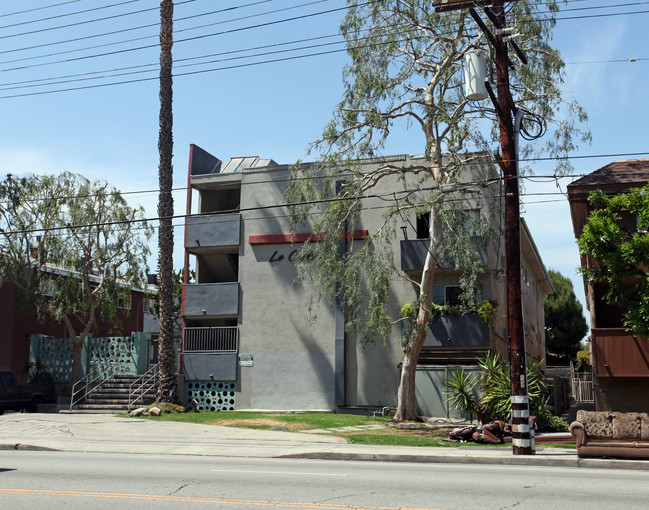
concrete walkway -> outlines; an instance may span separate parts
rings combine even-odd
[[[324,434],[286,432],[156,421],[103,415],[65,414],[24,414],[7,412],[0,417],[0,449],[32,450],[37,449],[82,452],[187,455],[282,458],[304,458],[409,462],[493,464],[604,468],[649,469],[649,460],[578,459],[574,449],[549,448],[538,447],[534,456],[514,456],[509,446],[500,448],[471,446],[439,447],[413,447],[354,445],[328,431]]]

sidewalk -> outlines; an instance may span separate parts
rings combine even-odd
[[[649,470],[649,461],[598,459],[578,459],[574,449],[546,448],[539,446],[534,456],[514,456],[508,447],[501,448],[469,446],[447,447],[412,447],[357,445],[349,444],[343,439],[330,434],[299,433],[156,421],[103,415],[47,414],[24,414],[7,412],[0,417],[0,449],[34,450],[39,449],[80,452],[221,456],[280,458],[295,458],[433,463],[459,463],[632,469]]]

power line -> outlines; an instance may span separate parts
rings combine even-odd
[[[43,55],[24,58],[1,62],[0,64],[12,63],[58,55],[83,51],[132,42],[152,38],[157,36],[145,36],[143,37],[135,38],[82,48]],[[8,53],[58,44],[60,44],[109,35],[156,26],[156,23],[147,25],[114,31],[101,34],[95,34],[88,36],[62,41],[51,42],[33,46],[2,51],[0,54]],[[311,2],[290,7],[256,14],[219,22],[174,31],[177,33],[232,22],[256,17],[323,2],[329,0],[316,0]],[[247,4],[243,6],[239,6],[226,9],[179,18],[174,21],[184,20],[216,13],[266,2],[272,0],[262,0],[251,4]],[[32,65],[31,67],[36,67],[46,65],[51,65],[71,61],[69,60],[61,60]],[[98,55],[93,55],[82,57],[85,58],[94,58],[109,55],[112,53],[103,53]],[[130,48],[125,51],[135,51],[152,47],[150,46],[144,46],[142,47]],[[623,6],[630,5],[640,5],[649,3],[649,2],[634,2],[636,3],[619,4]],[[221,33],[216,33],[200,37],[211,37],[217,35],[221,35]],[[7,71],[22,69],[21,67],[2,70]],[[588,7],[583,9],[595,9],[601,7]],[[308,16],[315,16],[323,13],[314,13]],[[635,14],[633,13],[618,13],[621,14]],[[373,3],[373,1],[365,3],[368,4]],[[99,19],[110,19],[111,17]],[[541,11],[549,13],[551,11]],[[177,42],[182,42],[186,40],[181,40]],[[196,0],[187,0],[191,2]],[[327,13],[333,11],[324,11]],[[565,19],[563,18],[554,18],[557,19]],[[345,6],[343,9],[349,8]],[[277,22],[282,22],[282,19]],[[251,28],[256,28],[256,25]]]
[[[346,49],[319,52],[277,59],[273,59],[236,65],[175,74],[176,77],[228,70],[264,64],[275,63],[310,57],[321,56],[346,51]],[[138,79],[67,88],[29,93],[0,96],[0,99],[5,99],[81,90],[103,87],[136,83],[158,79],[156,77]],[[320,14],[333,12],[346,8],[341,8],[328,11],[285,19],[257,25],[184,39],[177,42],[183,42],[241,31],[304,18]],[[36,66],[75,61],[90,58],[94,58],[155,47],[158,45],[149,45],[100,54],[81,57],[42,64],[37,64]],[[152,69],[147,71],[144,70],[82,79],[61,81],[57,83],[67,83],[108,78],[156,71]],[[247,59],[262,55],[294,51],[344,43],[340,42],[314,45],[277,52],[272,52],[253,55],[241,56],[240,59]],[[5,90],[28,88],[58,84],[56,83],[6,87]],[[73,75],[69,77],[116,72],[118,69]],[[57,78],[49,78],[36,80],[6,84],[10,85],[43,81],[51,81]],[[145,64],[138,66],[131,66],[130,69],[135,69],[153,66],[157,64]],[[214,61],[192,64],[191,66],[206,65]],[[236,58],[222,59],[217,62],[236,60]],[[3,71],[18,70],[19,68],[0,70]],[[204,57],[191,57],[191,59],[206,58]],[[632,60],[649,60],[644,58]],[[320,37],[336,37],[333,35]],[[278,43],[279,45],[292,43]]]
[[[25,234],[43,232],[58,232],[70,229],[79,229],[142,223],[152,224],[163,219],[175,220],[192,218],[194,220],[202,218],[206,221],[194,221],[193,224],[210,225],[221,223],[229,223],[241,220],[226,217],[230,214],[237,214],[293,207],[305,205],[322,205],[334,202],[380,199],[394,199],[395,191],[389,191],[384,193],[367,195],[356,197],[335,197],[318,200],[290,203],[283,203],[222,211],[184,214],[178,214],[168,217],[159,216],[115,221],[30,229],[18,230],[2,230],[1,235],[5,237],[20,234]],[[521,196],[563,196],[563,200],[549,200],[541,202],[525,202],[526,206],[539,203],[564,202],[566,193],[561,192],[544,193],[521,193]],[[288,213],[274,216],[245,217],[244,221],[267,221],[271,219],[285,218],[290,217]],[[424,191],[434,191],[439,187],[429,187],[427,188],[415,188],[407,190],[401,190],[395,193],[402,195],[410,195]],[[380,210],[393,209],[392,204],[367,207],[362,210]],[[466,197],[447,199],[446,202],[460,202],[474,199]],[[495,194],[490,197],[482,197],[486,199],[502,199],[504,194]],[[325,215],[327,211],[311,211],[310,215]],[[172,227],[184,227],[186,224],[177,224]],[[479,185],[478,181],[466,185]]]
[[[346,51],[346,49],[325,51],[296,56],[272,59],[256,62],[228,66],[204,70],[181,73],[174,73],[174,78],[227,70],[242,68],[265,64],[283,62],[317,56],[322,56]],[[53,90],[0,96],[0,99],[4,99],[33,96],[47,94],[83,90],[112,86],[145,82],[149,81],[158,80],[158,76],[157,77],[143,78],[100,84],[66,88]]]
[[[103,79],[158,71],[158,63],[151,63],[104,70],[73,74],[54,77],[4,83],[0,83],[0,90],[10,90],[49,86],[53,85]],[[174,65],[176,69],[186,67],[198,66],[234,60],[240,60],[280,53],[285,53],[335,45],[344,44],[346,41],[336,41],[334,42],[303,46],[287,49],[240,56],[187,64]],[[177,59],[176,63],[247,52],[262,49],[289,45],[335,37],[339,37],[338,33],[334,34],[255,47],[192,57]],[[566,62],[565,65],[609,63],[626,63],[640,61],[649,61],[649,58],[641,57],[642,58],[619,59],[596,61],[572,62]],[[155,69],[142,69],[147,67],[155,67]]]
[[[260,50],[265,49],[291,45],[336,37],[340,37],[340,34],[333,34],[313,37],[252,47],[209,54],[192,57],[180,58],[174,60],[174,64],[179,62],[184,62],[215,57]],[[86,72],[48,78],[44,78],[14,82],[0,83],[0,87],[6,87],[16,85],[30,84],[39,82],[89,76],[98,74],[132,70],[155,66],[157,71],[158,62],[149,64],[145,64],[114,68],[106,70]],[[294,51],[313,48],[319,46],[313,45],[294,48],[286,51]],[[240,57],[240,59],[263,55],[264,54],[249,55]],[[325,43],[320,46],[327,46],[334,43]],[[210,62],[194,64],[196,65],[203,65]],[[340,44],[345,41],[340,41],[335,44]],[[183,65],[178,66],[174,65],[174,67],[183,67]]]
[[[158,72],[157,64],[146,64],[144,65],[113,69],[105,71],[97,71],[73,75],[68,77],[56,78],[50,78],[4,84],[0,84],[0,90],[19,90],[37,87],[43,87],[67,83],[73,83],[140,74]],[[249,59],[259,57],[305,50],[343,44],[345,41],[335,41],[333,42],[309,45],[293,48],[263,52],[248,55],[227,57],[214,60],[174,65],[175,69],[200,66],[224,62]],[[248,49],[220,53],[215,55],[224,55],[252,51]],[[176,62],[208,58],[207,56],[180,59]],[[174,73],[174,77],[190,75],[196,73]],[[296,42],[289,42],[266,46],[275,47],[283,44],[287,46]],[[198,71],[196,72],[211,72],[225,69],[220,67],[219,69]],[[326,38],[332,36],[323,36],[311,40]],[[151,67],[157,66],[153,69],[142,69],[142,67]],[[343,47],[335,52],[346,51]],[[47,94],[53,91],[42,91]],[[154,75],[150,80],[157,79]],[[34,83],[46,81],[49,83]],[[119,74],[118,70],[125,70]],[[293,58],[302,58],[301,55]],[[278,61],[274,60],[267,63]]]
[[[58,55],[63,54],[119,44],[123,44],[149,38],[149,36],[137,38],[84,48],[38,56],[1,62],[0,64],[12,63]],[[95,58],[130,51],[134,51],[151,48],[157,45],[150,45],[94,55],[90,55],[82,57],[55,61],[32,65],[31,67],[35,67],[75,61],[90,58]],[[188,28],[180,31],[192,30],[212,26],[237,20],[246,19],[259,16],[322,2],[328,0],[318,0],[309,3],[291,7],[243,17],[200,26]],[[140,27],[136,27],[133,29],[127,29],[69,40],[29,47],[16,50],[6,50],[0,53],[0,54],[43,46],[86,39],[86,38],[112,34],[151,26],[155,25],[147,25]],[[263,3],[270,0],[262,0],[262,1],[223,10],[200,14],[178,19],[188,19],[227,10]],[[233,31],[228,31],[200,36],[196,38],[211,37],[228,33]],[[19,67],[5,69],[1,71],[11,71],[23,69],[25,67],[21,66]],[[289,20],[278,20],[272,23],[279,23],[296,19],[291,17]],[[237,30],[245,30],[251,28],[256,28],[260,25],[256,25],[251,27],[244,27]],[[183,39],[176,42],[184,42],[197,39],[195,38]],[[649,3],[649,2],[637,2],[633,4],[621,4],[624,5],[632,5]],[[313,13],[306,17],[322,14],[323,13]],[[323,12],[328,13],[333,11],[329,10]],[[145,64],[145,66],[150,66],[154,64]],[[339,10],[346,8],[332,10]]]
[[[85,36],[72,39],[44,43],[37,45],[6,50],[0,52],[0,54],[5,54],[74,42],[139,30],[158,26],[157,22],[145,25]],[[296,9],[324,2],[330,0],[314,0],[309,2],[287,7],[254,14],[187,28],[174,30],[174,34],[230,23]],[[146,36],[108,43],[47,54],[21,58],[2,62],[0,64],[12,63],[49,57],[59,55],[73,53],[149,39],[157,39],[157,35]],[[174,23],[196,18],[230,11],[269,2],[273,0],[260,0],[241,5],[174,19]],[[31,65],[35,67],[65,62],[67,60]],[[138,50],[143,48],[134,48],[130,51]],[[315,13],[311,16],[318,15],[322,13]],[[219,32],[213,35],[221,35]],[[85,58],[93,58],[92,55]],[[144,46],[148,48],[152,46]]]
[[[340,8],[297,16],[238,28],[176,40],[173,44],[178,44],[206,38],[231,34],[249,30],[261,28],[288,22],[305,19],[316,16],[334,13],[343,10],[348,9],[348,7]],[[121,54],[148,49],[157,48],[158,44],[152,44],[97,54],[89,55],[30,65],[29,67],[32,68],[63,63],[67,63]],[[4,72],[20,70],[24,70],[25,66],[1,69],[0,72]],[[19,59],[8,61],[0,62],[0,65],[11,63],[20,62],[25,59]],[[97,47],[103,47],[121,43],[108,43]],[[134,40],[141,40],[146,38],[138,38]],[[301,4],[301,6],[310,5],[310,4]],[[73,52],[82,50],[71,50]]]
[[[46,32],[61,29],[74,27],[118,18],[147,12],[158,11],[160,7],[154,7],[125,13],[120,13],[100,18],[76,22],[65,25],[59,25],[26,32],[11,34],[4,36],[0,36],[0,39],[5,39]],[[88,9],[71,13],[67,13],[40,19],[28,21],[0,27],[2,29],[61,18],[110,8],[140,1],[141,0],[125,0],[118,3]],[[197,0],[183,0],[174,5],[180,5],[193,2]]]
[[[552,161],[562,159],[590,159],[622,157],[639,156],[649,156],[649,152],[637,152],[635,153],[601,154],[568,156],[567,158],[558,158],[554,157],[542,158],[531,158],[519,159],[519,162]],[[281,179],[273,178],[254,180],[246,180],[245,185],[265,185],[271,183],[280,183],[292,181],[313,180],[321,179],[321,176],[304,176],[300,177],[291,176]],[[581,174],[558,175],[521,175],[518,179],[533,181],[539,179],[552,180],[581,178],[591,174],[588,173],[579,173]],[[146,190],[122,191],[117,190],[106,195],[116,194],[125,195],[148,194],[154,194],[159,193],[159,189],[150,189]],[[358,175],[352,172],[342,172],[337,174],[337,177],[342,178]],[[72,195],[64,198],[91,198],[98,195]],[[632,172],[619,172],[615,174],[621,177],[636,175]],[[174,192],[187,191],[188,187],[179,187],[171,189]],[[466,166],[472,166],[475,164],[471,162],[472,163],[460,164],[459,167]],[[258,172],[257,175],[261,175],[265,172]],[[504,179],[503,176],[494,180]],[[273,172],[272,168],[268,171]]]
[[[378,199],[388,198],[392,200],[396,194],[408,196],[417,193],[438,190],[438,186],[430,186],[361,196],[360,197],[332,198],[288,204],[277,204],[269,206],[264,206],[198,213],[173,216],[172,219],[215,215],[269,209],[280,207],[289,207],[301,205],[314,205],[336,201],[342,201],[373,198]],[[151,190],[129,191],[116,191],[108,193],[101,193],[90,195],[74,195],[58,197],[62,200],[74,198],[79,199],[88,199],[100,196],[146,194],[160,192],[156,188]],[[528,180],[533,182],[542,179],[550,181],[559,181],[559,179],[576,179],[590,175],[590,172],[581,174],[561,175],[528,175],[520,176],[519,179]],[[245,181],[246,186],[260,184],[264,185],[272,183],[306,180],[321,180],[322,176],[307,176],[299,177],[291,176],[283,179],[272,178],[254,181]],[[508,177],[501,176],[474,181],[457,183],[461,189],[469,188],[473,186],[482,186],[504,181]],[[566,192],[559,191],[550,193],[546,192],[542,193],[522,193],[523,196],[534,196],[557,195],[567,196]],[[340,178],[358,175],[352,172],[342,172],[335,175]],[[618,177],[637,175],[632,172],[617,172]],[[186,186],[170,190],[174,192],[187,191]],[[157,217],[137,221],[156,221]],[[582,157],[605,157],[600,155]],[[467,163],[466,166],[473,166],[475,163]],[[66,227],[57,227],[53,230],[61,229]],[[47,200],[45,199],[38,199],[34,201]],[[502,195],[493,195],[498,198]]]
[[[12,53],[56,45],[64,44],[102,37],[149,28],[157,27],[159,23],[152,23],[150,24],[122,29],[64,40],[44,43],[36,45],[0,51],[0,54]],[[158,35],[152,35],[81,48],[43,55],[28,57],[2,62],[0,64],[39,59],[47,57],[84,51],[148,39],[155,39]],[[273,0],[261,0],[250,3],[175,19],[174,22],[221,13],[265,3]],[[240,20],[267,14],[267,13],[255,14],[257,15],[246,16],[216,23],[210,24],[173,31],[177,33]],[[328,0],[318,0],[317,2],[313,2],[275,11],[269,11],[272,13],[304,6]],[[0,37],[0,39],[15,36],[15,35]],[[49,65],[50,63],[36,65]],[[114,17],[122,17],[122,15],[118,15]],[[135,13],[140,13],[144,11],[138,11]]]
[[[7,17],[24,14],[36,11],[57,7],[68,4],[79,2],[81,0],[70,0],[62,2],[56,4],[52,4],[40,7],[33,8],[21,11],[18,11],[1,15],[0,14],[0,18]]]

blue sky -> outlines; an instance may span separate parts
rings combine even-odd
[[[157,145],[159,103],[157,75],[159,0],[26,0],[0,3],[0,172],[4,174],[77,172],[94,179],[104,179],[124,191],[139,191],[129,199],[145,206],[151,218],[156,215],[158,150]],[[177,213],[184,214],[189,143],[195,143],[224,160],[234,156],[257,155],[287,164],[302,158],[309,143],[319,135],[340,98],[344,54],[336,35],[345,0],[222,0],[177,0],[175,9],[174,86],[174,187]],[[649,52],[646,29],[649,18],[649,2],[615,2],[616,8],[596,9],[611,4],[592,0],[574,0],[562,5],[564,11],[557,22],[554,39],[567,64],[564,91],[582,104],[590,116],[593,144],[574,153],[576,174],[589,173],[625,154],[642,153],[636,157],[649,157],[645,124],[649,113],[646,91],[649,80]],[[571,179],[552,180],[527,180],[522,209],[546,265],[572,278],[583,303],[583,288],[576,270],[579,260],[564,191]],[[420,138],[404,130],[388,148],[388,153],[422,153]],[[182,227],[176,229],[176,266],[182,265]],[[535,172],[547,176],[553,168],[547,163],[537,163]],[[40,92],[80,87],[92,88],[44,94]],[[315,46],[285,53],[270,53],[305,46]],[[97,87],[115,81],[132,83]],[[58,84],[34,81],[55,78]],[[184,60],[209,55],[201,60]],[[294,58],[314,53],[321,55]]]

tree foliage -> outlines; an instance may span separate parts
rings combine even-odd
[[[574,361],[580,348],[581,342],[590,329],[583,314],[583,309],[574,292],[572,281],[551,268],[548,272],[551,283],[555,293],[544,297],[546,352],[556,355],[563,356]]]
[[[639,189],[632,190],[627,194],[622,194],[610,197],[598,190],[590,194],[588,201],[593,209],[578,241],[580,252],[593,258],[596,262],[588,267],[580,269],[589,284],[605,282],[608,289],[605,295],[607,303],[619,306],[624,310],[624,325],[638,336],[649,337],[649,279],[647,273],[649,266],[649,185]]]
[[[1,242],[0,247],[0,280],[14,283],[17,301],[26,310],[35,310],[41,320],[48,318],[63,322],[74,346],[74,356],[71,383],[77,378],[83,341],[95,326],[98,318],[110,325],[119,325],[123,304],[130,302],[131,288],[143,288],[146,257],[149,252],[146,241],[153,233],[144,218],[143,209],[129,206],[119,191],[104,182],[89,180],[72,172],[58,175],[16,177],[10,176],[0,183]]]
[[[310,151],[317,154],[318,164],[297,166],[287,193],[294,227],[307,225],[317,232],[321,243],[310,243],[301,253],[300,276],[312,279],[319,293],[317,297],[329,297],[335,287],[335,298],[344,303],[348,330],[361,328],[365,343],[388,337],[391,325],[398,319],[398,311],[386,308],[390,279],[397,275],[390,246],[394,239],[396,222],[412,222],[420,214],[431,214],[428,253],[415,299],[419,308],[411,338],[405,342],[396,419],[412,419],[415,415],[414,371],[430,318],[436,261],[453,260],[460,271],[466,305],[477,305],[476,283],[481,275],[478,253],[500,226],[496,193],[477,217],[467,218],[467,207],[471,186],[459,186],[455,192],[440,193],[442,184],[458,182],[463,171],[474,165],[485,169],[481,179],[497,178],[490,154],[496,144],[496,116],[491,104],[468,101],[464,96],[463,60],[468,51],[479,49],[489,52],[487,39],[465,10],[437,14],[429,0],[381,0],[369,2],[351,1],[340,29],[347,42],[349,61],[343,72],[344,95],[322,137],[313,144]],[[558,158],[558,172],[570,169],[566,156],[580,140],[587,140],[589,135],[578,129],[585,116],[578,104],[565,101],[559,88],[563,78],[563,61],[550,44],[556,2],[521,0],[510,4],[508,15],[522,36],[518,40],[530,64],[515,66],[510,75],[512,95],[517,107],[527,109],[523,126],[532,129],[534,115],[550,128],[545,144],[523,144],[521,155],[527,157],[542,152]],[[396,195],[382,225],[362,243],[351,243],[342,257],[339,251],[340,231],[358,227],[364,197],[401,179],[422,193]],[[369,173],[357,163],[358,158],[381,157],[391,134],[407,130],[420,139],[424,158],[416,163],[386,159]],[[312,215],[314,202],[325,204],[318,215]]]

